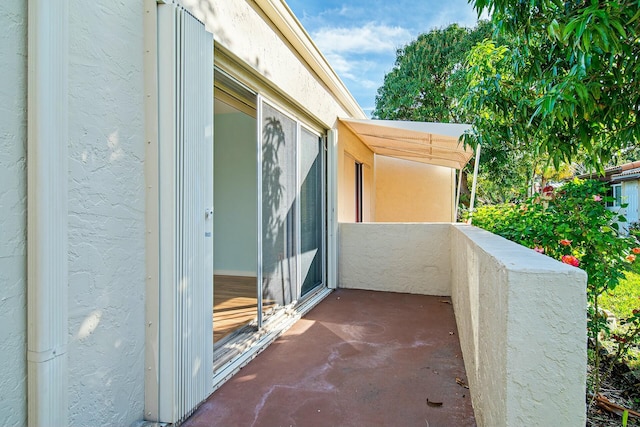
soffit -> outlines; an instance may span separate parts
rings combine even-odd
[[[356,136],[376,154],[391,157],[423,163],[458,169],[463,168],[473,155],[473,150],[469,147],[465,148],[459,140],[460,136],[472,126],[464,124],[418,122],[386,120],[370,120],[340,119]]]

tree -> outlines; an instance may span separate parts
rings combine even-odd
[[[462,123],[468,120],[466,114],[458,108],[460,98],[466,89],[466,82],[462,68],[466,55],[476,43],[491,35],[491,23],[481,20],[476,28],[470,29],[453,24],[443,29],[436,29],[421,35],[414,41],[398,50],[394,68],[385,76],[383,86],[378,89],[376,100],[376,107],[373,113],[374,118],[387,119]]]
[[[493,23],[503,36],[514,42],[512,48],[504,49],[498,44],[485,44],[485,49],[493,57],[492,64],[496,66],[495,72],[478,73],[469,88],[477,99],[469,101],[486,114],[473,122],[474,132],[466,137],[466,143],[498,146],[513,139],[528,147],[530,152],[548,156],[556,167],[563,161],[568,163],[583,154],[586,162],[602,170],[604,165],[622,152],[636,145],[640,137],[640,124],[637,119],[640,102],[640,9],[637,1],[627,0],[575,1],[557,1],[473,0],[479,14],[485,11],[491,13]],[[493,115],[501,120],[496,123],[488,119]],[[470,62],[479,60],[477,50]]]
[[[492,24],[487,21],[480,21],[476,27],[471,29],[454,24],[442,29],[436,29],[421,35],[414,41],[398,50],[394,68],[385,76],[384,83],[378,90],[373,117],[383,119],[442,122],[469,123],[474,121],[476,110],[465,107],[462,102],[468,89],[466,59],[473,46],[482,41],[492,37]],[[491,144],[483,148],[480,166],[480,180],[483,186],[479,187],[478,198],[484,202],[499,202],[520,198],[525,195],[532,166],[528,155],[517,150],[510,144]],[[502,44],[506,44],[505,38],[498,38]]]

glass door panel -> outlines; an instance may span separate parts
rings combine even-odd
[[[262,215],[261,230],[262,302],[263,313],[279,305],[286,305],[297,299],[297,268],[296,201],[297,189],[296,158],[297,122],[267,103],[261,102],[261,110],[261,211]]]
[[[303,296],[322,283],[323,277],[323,200],[322,170],[323,166],[322,157],[322,139],[313,133],[302,127],[300,142],[300,167],[299,171],[300,193],[300,255],[301,285],[300,296]]]

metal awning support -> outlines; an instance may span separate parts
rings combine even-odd
[[[455,219],[454,217],[455,222],[457,222],[459,218],[459,209],[461,190],[462,176],[463,172],[462,169],[459,169],[458,172],[457,189],[456,193],[455,206]]]
[[[479,143],[476,148],[475,160],[474,169],[473,182],[470,202],[469,211],[469,215],[468,224],[472,224],[472,220],[473,216],[475,200],[477,185],[477,177],[478,173],[481,147]]]

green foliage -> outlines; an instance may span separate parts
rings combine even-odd
[[[463,104],[468,85],[467,78],[466,57],[474,45],[492,36],[493,27],[488,21],[480,21],[477,27],[472,29],[461,27],[455,24],[443,29],[436,29],[421,35],[417,39],[398,51],[395,66],[385,77],[383,86],[378,89],[374,117],[384,119],[441,122],[472,123],[477,115],[475,107]],[[531,176],[535,168],[530,154],[514,148],[511,143],[483,146],[480,168],[480,177],[482,184],[478,189],[478,199],[485,203],[518,199],[526,196]],[[470,165],[465,172],[472,173]],[[507,43],[501,38],[497,38],[502,43]]]
[[[609,332],[606,316],[599,307],[599,298],[604,294],[615,290],[635,261],[636,254],[640,253],[635,238],[619,236],[617,222],[626,221],[620,214],[606,209],[606,202],[612,199],[606,196],[606,184],[591,180],[585,181],[575,180],[558,189],[545,188],[542,195],[533,196],[520,204],[506,204],[480,207],[473,217],[473,224],[568,264],[580,267],[588,273],[587,292],[589,305],[588,312],[588,334],[597,343],[601,334],[608,336]],[[640,327],[640,308],[637,304],[624,321],[627,325],[623,333],[611,336],[618,346],[618,358],[626,355],[631,347],[638,344]]]
[[[385,77],[383,86],[379,88],[376,98],[376,108],[373,113],[373,117],[385,119],[463,123],[469,118],[458,106],[459,101],[466,88],[466,82],[462,67],[467,53],[475,43],[491,35],[492,27],[487,21],[481,21],[475,29],[468,29],[454,24],[444,29],[436,29],[421,35],[414,41],[397,51],[395,66]]]
[[[585,181],[575,180],[556,190],[548,189],[544,194],[531,197],[519,204],[509,204],[480,207],[473,217],[474,224],[530,248],[536,248],[547,255],[560,260],[567,254],[576,257],[580,263],[580,267],[588,273],[589,300],[593,303],[595,297],[608,290],[613,290],[623,277],[630,264],[626,258],[630,253],[634,240],[619,235],[617,221],[624,219],[617,213],[607,210],[605,206],[607,199],[605,185],[599,181],[589,180]]]
[[[527,146],[530,153],[547,156],[556,167],[563,161],[569,162],[584,154],[587,162],[602,169],[602,165],[634,146],[640,138],[640,124],[636,118],[640,101],[640,42],[640,10],[637,0],[615,0],[567,2],[535,0],[525,2],[512,0],[473,0],[477,12],[490,11],[495,28],[512,43],[509,47],[488,40],[469,56],[469,97],[465,100],[468,109],[474,106],[480,113],[474,124],[474,132],[464,140],[472,145],[479,143],[496,146],[507,143]]]

